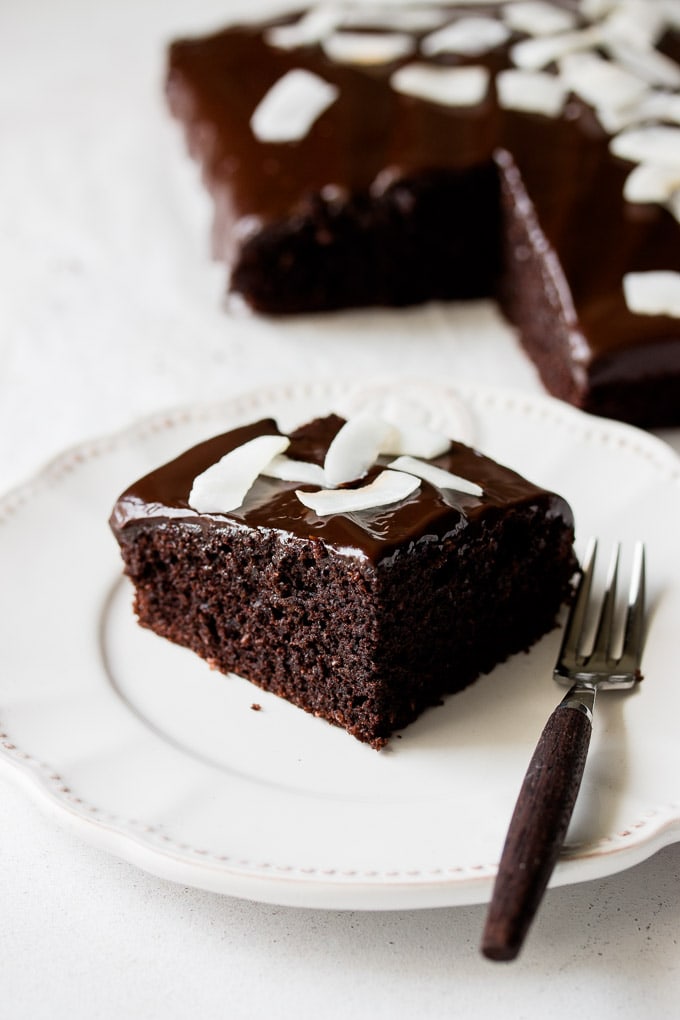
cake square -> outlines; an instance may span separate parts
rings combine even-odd
[[[549,392],[588,411],[648,426],[680,423],[680,131],[680,32],[669,5],[571,3],[567,0],[548,0],[537,5],[484,3],[389,8],[351,3],[311,8],[259,24],[235,25],[206,37],[175,41],[168,52],[167,96],[214,200],[213,253],[229,267],[231,292],[257,312],[276,315],[364,306],[403,306],[426,301],[497,297]]]
[[[192,650],[221,672],[238,674],[379,749],[394,734],[448,694],[462,689],[513,653],[525,650],[554,626],[559,607],[569,596],[576,563],[573,551],[573,519],[568,503],[469,447],[437,437],[438,454],[424,458],[371,455],[362,476],[321,489],[315,473],[330,478],[332,448],[335,468],[343,461],[342,438],[367,427],[365,422],[331,416],[313,421],[283,438],[274,420],[263,420],[205,441],[131,485],[118,499],[110,521],[135,592],[135,608],[140,624]],[[200,482],[228,455],[240,455],[264,438],[264,443],[285,443],[284,470],[271,466],[260,471],[224,513],[198,495]],[[341,501],[361,499],[387,479],[389,484],[406,482],[407,495],[391,492],[386,503],[353,510],[338,509]],[[402,436],[398,449],[410,448]]]

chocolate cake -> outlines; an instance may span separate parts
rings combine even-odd
[[[396,452],[413,452],[412,438],[370,446],[362,478],[337,480],[358,470],[337,457],[343,436],[376,428],[376,422],[330,416],[310,423],[284,438],[273,420],[263,420],[205,441],[132,485],[118,500],[110,521],[135,591],[135,608],[140,624],[197,653],[221,672],[233,672],[346,730],[376,748],[445,695],[460,690],[513,653],[524,650],[553,627],[559,607],[568,596],[574,570],[572,513],[564,500],[466,446],[439,437],[432,457],[392,456]],[[240,479],[240,491],[224,493],[212,476],[240,458],[233,470]],[[244,463],[258,444],[266,446],[265,457],[243,482]],[[286,453],[265,464],[267,457],[286,446]],[[353,502],[365,509],[341,509]]]
[[[586,410],[649,426],[680,423],[680,21],[677,4],[666,0],[516,0],[389,8],[347,3],[328,5],[265,24],[232,27],[205,38],[177,41],[170,48],[167,90],[171,109],[185,127],[188,143],[215,201],[213,253],[230,267],[230,289],[258,312],[280,314],[370,305],[405,305],[429,300],[497,296],[550,392]]]

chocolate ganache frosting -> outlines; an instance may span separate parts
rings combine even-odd
[[[570,527],[573,523],[571,511],[562,498],[539,487],[471,448],[453,441],[446,453],[431,460],[432,464],[479,485],[484,493],[479,497],[442,489],[423,480],[413,494],[398,503],[358,512],[338,513],[321,517],[301,504],[294,490],[312,489],[308,484],[259,476],[240,507],[227,513],[198,513],[189,506],[189,495],[195,478],[227,453],[261,435],[282,435],[273,419],[265,419],[204,441],[136,482],[119,497],[111,517],[111,526],[119,541],[124,542],[137,528],[177,519],[203,528],[254,529],[278,533],[283,538],[319,541],[338,554],[359,556],[383,565],[398,550],[409,551],[416,543],[440,540],[463,530],[469,521],[490,517],[510,507],[541,503],[549,516],[561,516]],[[330,443],[344,421],[332,414],[308,424],[290,435],[289,458],[322,465]],[[359,483],[368,483],[391,458],[381,458]]]

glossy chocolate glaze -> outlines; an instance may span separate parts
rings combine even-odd
[[[378,193],[391,182],[439,168],[468,167],[490,160],[497,149],[509,149],[519,168],[545,238],[557,254],[575,309],[581,361],[594,383],[669,372],[680,376],[680,322],[670,317],[633,315],[625,304],[621,282],[625,272],[655,269],[680,270],[680,226],[664,208],[656,204],[634,205],[623,199],[623,183],[632,166],[608,153],[608,137],[589,108],[573,97],[560,119],[498,110],[493,87],[483,104],[458,111],[394,92],[388,80],[398,66],[415,58],[364,69],[335,63],[316,45],[285,51],[266,44],[263,26],[233,27],[206,38],[176,42],[170,49],[168,91],[171,107],[185,125],[191,151],[203,165],[204,178],[215,199],[214,249],[218,256],[232,263],[243,240],[261,228],[301,213],[309,196],[319,192],[329,201],[358,193]],[[252,133],[249,120],[260,99],[287,70],[305,67],[339,87],[339,99],[319,118],[305,138],[293,144],[263,144]],[[507,44],[479,57],[438,56],[430,60],[443,64],[484,64],[494,72],[510,65],[509,48],[522,37],[514,35]],[[680,61],[680,36],[673,34],[662,41],[662,49]],[[453,8],[466,16],[497,9],[491,5]]]
[[[296,498],[295,489],[314,489],[314,486],[259,477],[238,510],[225,514],[199,514],[189,507],[188,499],[194,478],[226,453],[257,436],[281,434],[274,420],[266,419],[205,441],[136,482],[121,495],[111,517],[111,526],[118,540],[124,542],[138,527],[178,519],[207,528],[247,528],[278,532],[283,537],[318,540],[339,553],[366,557],[376,564],[400,549],[408,551],[414,543],[439,539],[465,528],[468,522],[515,507],[541,504],[549,516],[558,516],[573,525],[571,510],[562,498],[543,489],[463,444],[452,443],[449,451],[431,462],[480,485],[484,491],[480,498],[437,489],[425,481],[410,497],[400,503],[361,512],[319,517]],[[331,415],[318,420],[292,434],[287,457],[322,464],[330,442],[343,420]],[[357,484],[366,484],[380,468],[374,468]]]

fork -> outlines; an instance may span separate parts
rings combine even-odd
[[[641,678],[640,667],[644,635],[645,566],[643,544],[636,543],[622,646],[618,656],[615,650],[615,605],[620,546],[614,548],[591,649],[587,646],[588,622],[593,615],[590,599],[598,541],[591,539],[588,545],[576,598],[569,616],[553,678],[572,687],[547,721],[525,776],[511,820],[493,890],[481,944],[481,952],[490,960],[509,961],[518,955],[561,851],[580,786],[590,741],[596,696],[599,689],[621,690],[633,687]]]

